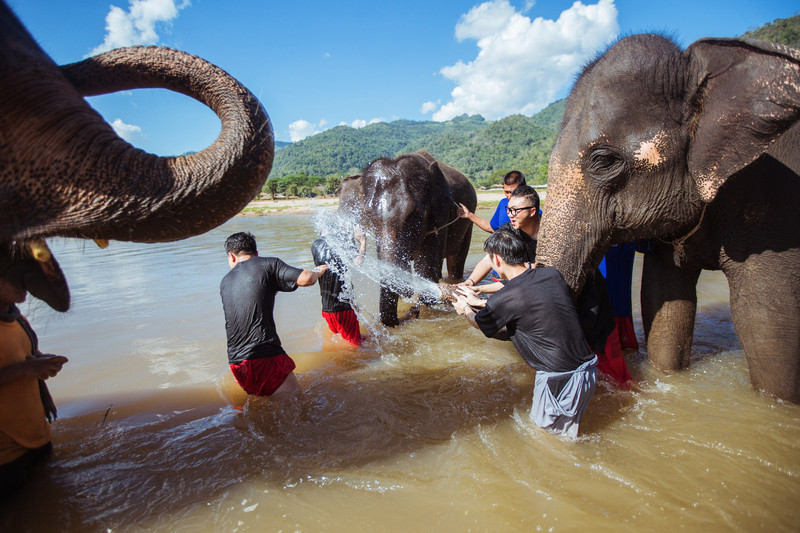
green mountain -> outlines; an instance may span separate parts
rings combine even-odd
[[[795,48],[800,49],[800,15],[796,15],[792,17],[781,19],[776,19],[773,23],[768,23],[754,30],[746,32],[742,37],[756,39],[786,45]]]
[[[546,182],[546,165],[565,103],[560,100],[533,117],[514,115],[494,122],[486,121],[479,115],[464,115],[445,122],[400,120],[388,123],[377,123],[358,129],[347,126],[339,126],[277,150],[270,179],[302,174],[321,176],[358,174],[370,162],[381,157],[393,157],[403,153],[424,149],[440,160],[462,171],[477,185],[487,184],[491,179],[512,169],[521,170],[532,178],[540,173]]]
[[[424,149],[440,160],[464,172],[476,186],[486,186],[501,182],[503,175],[510,170],[521,170],[532,183],[546,183],[549,156],[556,139],[567,101],[561,99],[532,116],[514,115],[495,121],[487,121],[479,115],[469,116],[463,115],[446,122],[399,120],[388,123],[377,123],[358,129],[345,126],[338,126],[293,144],[279,148],[276,152],[270,180],[299,175],[304,180],[314,176],[331,179],[360,173],[367,164],[380,157],[392,157],[408,152]],[[778,20],[745,33],[743,37],[754,38],[800,48],[800,15]]]

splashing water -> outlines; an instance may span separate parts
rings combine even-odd
[[[369,292],[362,284],[366,281],[378,286],[382,285],[401,295],[415,295],[420,300],[441,302],[442,292],[438,284],[395,265],[380,260],[373,255],[367,254],[359,265],[354,262],[358,252],[358,246],[354,239],[354,234],[357,224],[353,215],[327,210],[318,210],[313,217],[316,232],[324,237],[334,253],[342,259],[342,264],[329,264],[330,269],[344,280],[343,291],[339,298],[352,304],[360,320],[365,323],[372,333],[378,332],[373,328],[385,330],[373,316],[364,316],[369,314],[359,302],[364,302]],[[375,242],[375,236],[365,231],[369,241]],[[359,283],[353,283],[355,278]]]

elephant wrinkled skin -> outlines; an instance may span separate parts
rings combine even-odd
[[[459,219],[456,205],[461,202],[473,212],[477,204],[477,196],[470,182],[461,172],[436,160],[425,151],[401,155],[394,159],[378,159],[366,167],[362,175],[348,178],[342,182],[339,193],[340,209],[373,233],[376,240],[378,259],[408,271],[413,261],[413,271],[424,278],[437,283],[442,276],[442,263],[446,259],[449,280],[461,280],[471,240],[472,224],[468,219]],[[399,294],[383,283],[380,292],[380,320],[384,325],[393,326],[399,324],[397,309]]]
[[[56,261],[46,252],[37,255],[44,237],[57,236],[149,242],[173,241],[202,233],[233,217],[256,195],[272,167],[274,140],[269,118],[257,99],[229,74],[199,58],[179,51],[155,47],[122,48],[59,68],[38,45],[4,2],[0,2],[0,271],[61,312],[69,308],[69,291]],[[165,88],[191,96],[209,106],[221,119],[221,133],[213,144],[197,154],[177,157],[158,157],[127,144],[87,103],[82,97],[138,88]]]
[[[728,279],[734,326],[743,345],[754,387],[795,403],[800,402],[800,218],[796,214],[800,193],[800,51],[747,39],[702,39],[682,51],[674,43],[658,35],[633,35],[619,41],[583,71],[569,97],[561,131],[551,156],[547,201],[539,241],[537,262],[557,267],[575,292],[609,245],[656,237],[656,251],[645,256],[642,287],[642,308],[649,358],[659,369],[672,370],[688,366],[696,308],[696,283],[701,269],[722,270]]]

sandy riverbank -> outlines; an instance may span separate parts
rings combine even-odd
[[[238,216],[261,216],[281,214],[307,214],[319,208],[335,208],[338,204],[338,197],[319,197],[315,198],[295,198],[270,200],[266,199],[253,200]],[[502,191],[498,190],[490,191],[477,191],[479,208],[494,208],[503,196]]]

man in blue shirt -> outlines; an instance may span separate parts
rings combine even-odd
[[[504,224],[510,222],[506,209],[512,192],[520,185],[526,185],[525,177],[523,173],[518,171],[510,171],[503,177],[503,189],[505,197],[499,202],[491,221],[487,221],[471,212],[461,203],[458,212],[460,218],[466,218],[488,233],[492,233]]]

